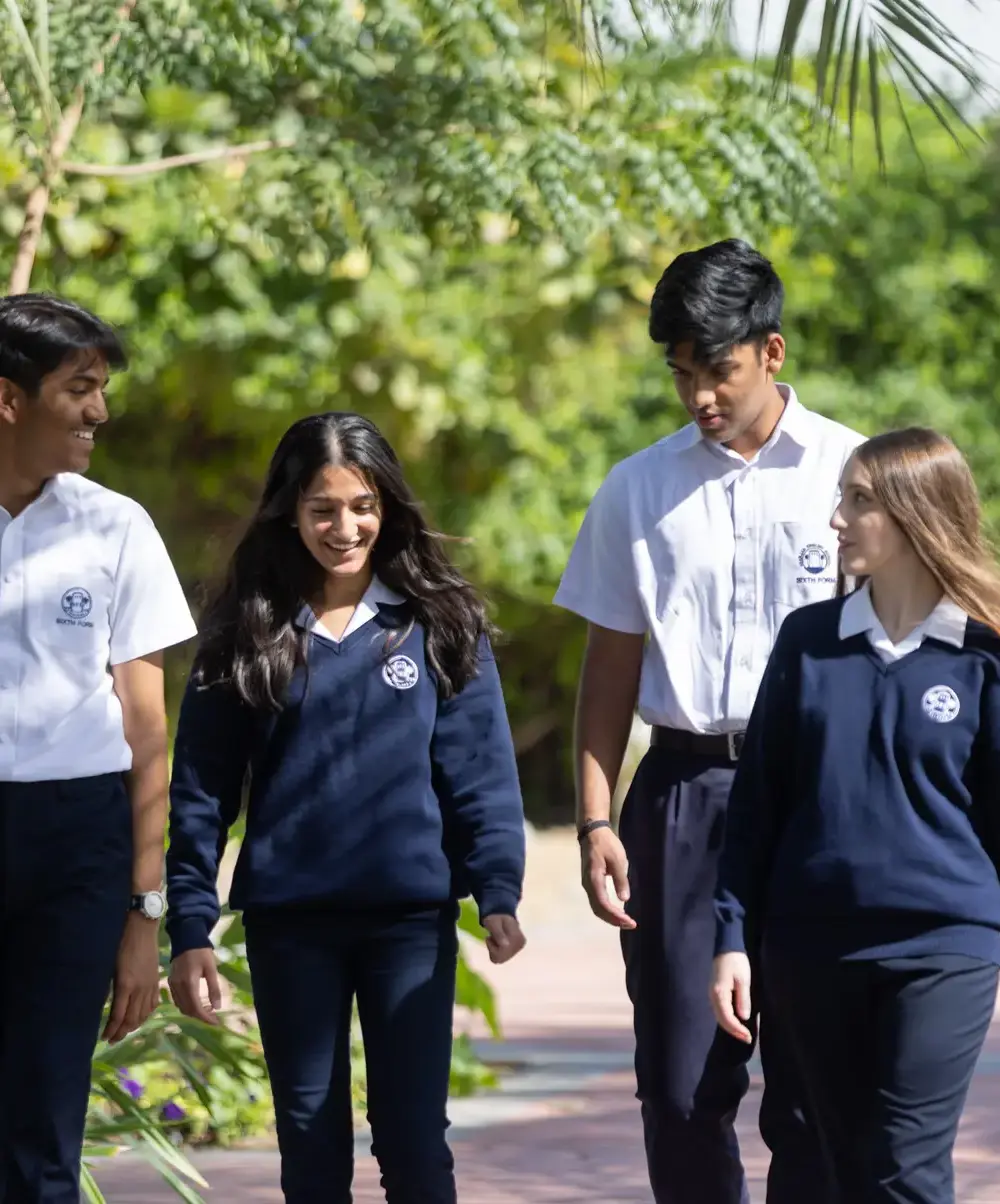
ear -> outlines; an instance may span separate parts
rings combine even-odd
[[[786,346],[783,338],[780,334],[772,333],[768,338],[763,349],[763,355],[764,365],[770,377],[776,377],[780,372],[784,364],[786,355]]]
[[[23,389],[9,379],[0,377],[0,423],[14,424],[27,399]]]

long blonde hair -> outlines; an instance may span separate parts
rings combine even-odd
[[[1000,574],[993,553],[982,531],[979,495],[971,470],[959,450],[948,438],[929,428],[911,427],[877,435],[857,448],[853,456],[868,474],[875,498],[909,539],[917,555],[936,580],[943,593],[970,616],[1000,633]]]

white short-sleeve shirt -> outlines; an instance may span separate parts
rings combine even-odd
[[[129,770],[132,760],[109,668],[183,642],[197,634],[191,613],[162,540],[148,515],[137,503],[76,474],[61,474],[48,482],[39,497],[14,519],[0,507],[0,781],[61,780]]]
[[[787,405],[769,442],[750,460],[704,438],[693,423],[614,466],[588,509],[554,601],[601,627],[647,636],[639,692],[639,715],[646,723],[704,734],[744,730],[781,622],[796,607],[834,595],[836,585],[837,543],[829,522],[838,501],[840,473],[863,436],[803,407],[789,386],[779,385]]]

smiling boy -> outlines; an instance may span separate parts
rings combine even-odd
[[[126,367],[126,356],[114,330],[77,306],[42,294],[0,298],[0,935],[0,1199],[21,1204],[79,1204],[79,1171],[93,1052],[109,987],[114,989],[104,1039],[117,1042],[151,1015],[159,997],[158,920],[165,906],[161,892],[168,781],[162,650],[192,637],[196,630],[175,572],[152,521],[137,503],[85,479],[98,430],[109,417],[104,395],[110,372]]]

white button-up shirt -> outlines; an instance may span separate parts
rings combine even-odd
[[[375,576],[372,580],[357,606],[353,612],[347,626],[339,639],[334,635],[319,621],[311,607],[305,605],[299,614],[298,625],[318,637],[337,645],[376,617],[381,605],[398,606],[403,604],[405,599],[387,587]]]
[[[957,604],[946,598],[942,599],[928,617],[911,631],[898,643],[894,644],[888,636],[872,605],[869,586],[867,582],[863,587],[850,595],[844,602],[839,623],[839,635],[842,640],[864,633],[873,648],[885,662],[891,663],[918,649],[927,638],[933,638],[958,648],[964,647],[968,616]]]
[[[137,503],[76,474],[61,474],[48,482],[39,497],[14,519],[0,506],[0,781],[62,780],[130,770],[132,753],[125,739],[121,709],[109,669],[192,638],[197,629],[163,543],[150,518]]]
[[[704,437],[693,423],[614,466],[589,507],[554,601],[599,626],[647,636],[639,691],[639,715],[646,723],[706,734],[744,729],[781,622],[792,609],[835,594],[838,543],[828,523],[837,504],[841,471],[863,436],[803,407],[789,386],[780,385],[787,406],[771,439],[750,461]]]

